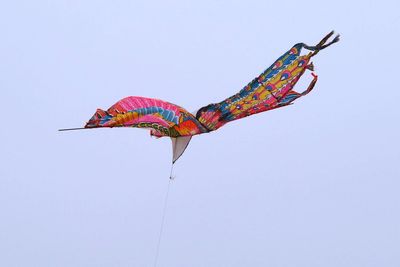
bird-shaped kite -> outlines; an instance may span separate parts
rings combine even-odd
[[[133,127],[150,129],[150,135],[158,137],[163,137],[167,136],[171,138],[173,147],[173,164],[183,154],[191,139],[195,135],[206,133],[216,130],[228,122],[266,111],[290,105],[295,100],[309,93],[315,85],[318,77],[312,72],[313,79],[306,90],[301,93],[292,90],[306,70],[314,71],[314,66],[309,60],[321,50],[340,40],[338,34],[331,42],[327,43],[328,39],[334,34],[333,30],[327,35],[315,46],[309,46],[303,43],[298,43],[276,60],[273,64],[236,94],[218,103],[210,104],[199,109],[195,115],[179,106],[162,100],[135,96],[129,96],[117,102],[107,110],[98,109],[86,124],[84,128],[60,129],[60,131],[94,128]],[[300,55],[302,48],[310,50],[307,55]]]

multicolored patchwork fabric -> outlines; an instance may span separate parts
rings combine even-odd
[[[98,109],[84,128],[115,127],[133,127],[150,129],[151,135],[158,137],[168,136],[173,139],[173,163],[181,156],[190,141],[190,136],[209,132],[217,129],[229,122],[262,112],[290,105],[297,99],[309,93],[317,82],[317,76],[313,73],[313,79],[306,90],[301,93],[294,91],[294,87],[306,70],[313,71],[314,67],[310,60],[321,50],[339,41],[339,34],[331,42],[325,43],[334,34],[333,30],[315,46],[309,46],[303,43],[298,43],[276,60],[273,64],[236,94],[218,103],[210,104],[203,107],[194,115],[181,107],[161,100],[135,96],[127,97],[119,101],[107,110]],[[311,51],[305,55],[300,55],[303,48]]]
[[[317,76],[312,74],[314,77],[309,86],[304,92],[298,93],[292,90],[301,77],[307,69],[313,71],[314,67],[310,61],[311,57],[315,55],[321,50],[338,41],[340,36],[336,36],[329,44],[324,43],[334,34],[331,32],[315,46],[309,46],[303,43],[299,43],[295,45],[278,59],[260,75],[252,81],[236,94],[226,99],[219,103],[211,104],[202,108],[197,112],[196,117],[208,130],[212,131],[217,129],[229,122],[235,120],[254,114],[288,105],[298,98],[307,94],[312,90],[317,80]],[[302,47],[312,51],[306,55],[300,56]]]
[[[106,111],[99,108],[84,128],[111,127],[134,127],[151,129],[151,134],[158,137],[167,136],[173,137],[186,136],[191,136],[216,130],[228,122],[265,111],[289,105],[296,99],[309,93],[313,89],[318,77],[313,73],[314,78],[307,89],[301,94],[292,89],[307,69],[312,71],[314,66],[310,62],[311,57],[315,55],[321,50],[338,41],[340,36],[335,37],[329,44],[324,43],[333,35],[332,31],[315,46],[309,46],[303,43],[298,43],[276,60],[273,64],[236,94],[219,103],[211,104],[201,108],[195,116],[181,107],[161,100],[142,97],[128,97],[119,101]],[[311,51],[307,55],[299,56],[303,47]]]

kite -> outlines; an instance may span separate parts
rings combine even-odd
[[[179,106],[162,100],[137,96],[131,96],[124,98],[116,103],[107,110],[98,109],[83,128],[61,129],[59,131],[83,129],[123,127],[133,127],[149,129],[151,136],[160,137],[171,137],[173,149],[172,165],[183,154],[191,139],[195,135],[212,132],[229,122],[262,112],[290,105],[297,99],[308,94],[314,87],[318,78],[314,72],[314,66],[310,60],[321,50],[339,41],[339,35],[335,36],[332,41],[326,43],[334,33],[333,31],[326,35],[316,46],[309,46],[304,43],[298,43],[276,60],[273,64],[236,94],[218,103],[210,104],[201,108],[194,114]],[[292,90],[306,70],[310,70],[313,78],[306,90],[300,93]],[[308,54],[300,55],[302,48],[309,50]]]

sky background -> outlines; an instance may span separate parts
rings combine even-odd
[[[191,111],[234,94],[298,41],[313,45],[333,29],[342,35],[341,41],[313,58],[319,80],[313,92],[289,107],[264,113],[231,123],[213,133],[194,137],[187,150],[174,167],[175,179],[171,185],[158,266],[303,266],[400,267],[400,140],[399,78],[400,6],[399,1],[218,1],[64,1],[1,1],[0,6],[0,98],[4,119],[1,127],[0,172],[0,266],[153,266],[171,160],[171,143],[167,138],[155,140],[145,131],[137,129],[105,129],[59,133],[58,128],[81,127],[98,108],[107,108],[123,97],[133,95],[159,98],[182,106]],[[302,91],[311,78],[307,73],[296,89]]]

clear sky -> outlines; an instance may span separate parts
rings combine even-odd
[[[134,95],[160,98],[193,110],[234,94],[298,41],[313,45],[333,28],[343,36],[341,42],[321,52],[313,59],[319,80],[313,92],[291,106],[236,121],[213,133],[194,137],[186,152],[174,167],[176,177],[171,186],[158,266],[274,266],[335,267],[400,266],[400,142],[399,79],[400,5],[398,1],[222,1],[217,0],[187,1],[1,1],[0,9],[0,84],[3,121],[0,134],[0,266],[153,266],[171,159],[171,145],[168,139],[151,139],[146,131],[135,129],[106,129],[71,132],[56,132],[60,128],[83,126],[97,108],[107,108],[125,96]],[[300,92],[311,78],[307,73],[297,88]]]

